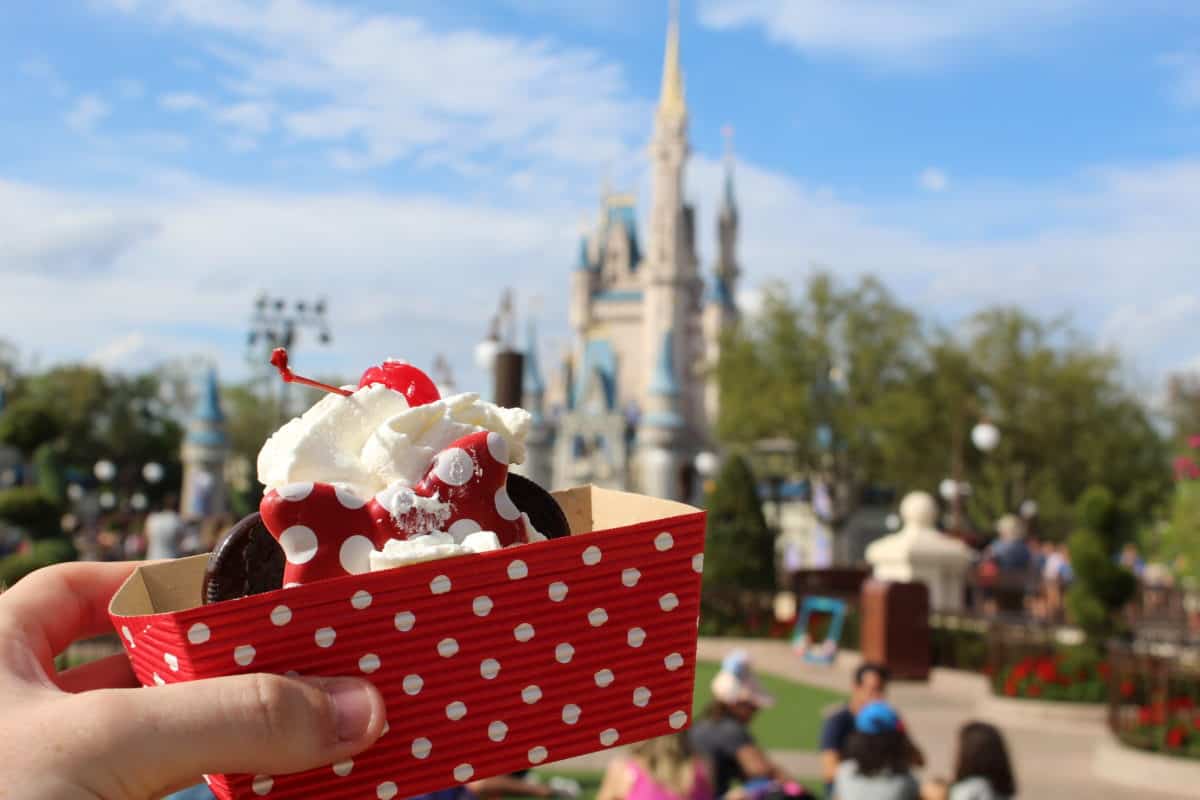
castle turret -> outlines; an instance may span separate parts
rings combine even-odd
[[[227,509],[227,500],[224,471],[229,452],[229,442],[225,427],[225,418],[220,405],[219,388],[215,370],[209,369],[192,416],[188,423],[182,450],[183,475],[181,514],[186,518],[195,518],[224,513]]]
[[[657,351],[654,371],[647,396],[645,412],[640,418],[637,432],[638,490],[645,494],[670,499],[684,499],[681,475],[686,458],[683,452],[685,429],[685,422],[680,412],[681,390],[677,380],[674,359],[674,334],[668,331],[663,335]]]
[[[554,430],[552,421],[545,414],[545,387],[537,355],[537,338],[535,324],[532,319],[528,322],[526,347],[524,355],[523,394],[522,407],[532,415],[532,421],[526,443],[526,459],[522,465],[513,465],[512,470],[527,477],[544,488],[551,489],[553,480],[553,464]]]
[[[650,148],[653,182],[653,197],[650,216],[649,246],[643,271],[645,284],[643,350],[648,355],[656,352],[666,333],[674,333],[672,363],[678,371],[676,379],[685,398],[691,396],[696,373],[694,366],[704,358],[698,321],[702,290],[695,257],[692,210],[684,204],[684,169],[690,149],[687,132],[688,115],[679,55],[679,23],[677,6],[673,4],[665,48],[661,90]],[[694,405],[686,402],[679,410],[689,428],[701,428]],[[650,387],[657,367],[652,359],[645,359],[642,386]]]
[[[714,374],[720,355],[721,335],[726,328],[736,323],[739,315],[735,299],[740,269],[737,262],[738,211],[734,183],[734,160],[732,144],[732,129],[727,126],[723,131],[726,141],[724,186],[717,221],[717,257],[703,313],[704,369],[709,378],[704,385],[704,417],[710,430],[716,426],[719,409],[719,386]]]

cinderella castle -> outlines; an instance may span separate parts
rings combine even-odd
[[[726,155],[725,180],[717,216],[717,255],[708,276],[701,270],[695,242],[695,209],[685,201],[685,170],[690,149],[687,130],[688,112],[680,63],[678,15],[673,13],[668,28],[660,94],[649,151],[653,174],[648,235],[639,235],[635,200],[628,195],[605,194],[595,227],[582,237],[570,281],[571,353],[548,387],[542,380],[531,335],[525,363],[524,402],[538,420],[525,470],[533,479],[556,488],[587,483],[689,501],[699,490],[694,464],[697,453],[711,448],[718,401],[714,372],[722,331],[738,319],[735,297],[739,272],[736,253],[738,227],[731,154]]]

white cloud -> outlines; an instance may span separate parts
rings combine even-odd
[[[86,134],[92,132],[100,121],[109,115],[111,110],[106,102],[94,94],[88,94],[79,98],[72,107],[63,117],[70,128],[78,133]]]
[[[25,60],[19,66],[20,72],[27,77],[41,82],[48,88],[52,95],[59,97],[65,96],[68,91],[68,87],[52,64],[44,58],[39,57]]]
[[[243,102],[218,109],[213,116],[220,122],[238,129],[248,135],[263,135],[272,128],[272,112],[270,107],[264,103]]]
[[[172,92],[160,96],[159,104],[163,109],[171,111],[182,111],[199,110],[207,108],[208,102],[203,98],[196,94],[184,92]]]
[[[360,12],[312,0],[260,4],[237,0],[168,0],[131,9],[164,24],[185,28],[214,39],[210,48],[231,72],[226,82],[239,96],[235,120],[229,120],[230,108],[217,112],[218,118],[256,128],[256,136],[271,126],[272,113],[260,113],[274,106],[283,130],[297,139],[327,146],[331,161],[354,167],[378,166],[410,158],[464,166],[512,161],[537,161],[544,169],[585,167],[591,175],[607,164],[625,160],[641,143],[650,109],[644,102],[631,100],[621,67],[594,52],[553,42],[468,29],[441,31],[400,13]],[[200,107],[192,100],[164,101],[166,107]]]
[[[809,53],[845,56],[875,62],[920,63],[945,50],[984,40],[1017,39],[1031,31],[1061,25],[1099,6],[1098,0],[893,0],[703,0],[700,13],[701,23],[718,30],[760,26],[770,39]]]
[[[116,84],[118,92],[123,99],[128,100],[136,100],[141,98],[145,92],[144,84],[140,81],[135,79],[120,79]]]
[[[941,192],[946,190],[949,185],[949,179],[947,175],[943,170],[933,167],[928,167],[922,171],[918,177],[918,182],[922,189],[932,192]]]

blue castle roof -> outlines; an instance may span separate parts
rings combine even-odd
[[[650,389],[651,393],[658,396],[676,396],[680,393],[675,374],[673,350],[673,331],[666,331],[664,335]]]
[[[195,408],[187,430],[186,441],[191,444],[210,447],[224,446],[228,440],[224,427],[225,417],[220,405],[219,387],[215,369],[210,369],[207,374]]]
[[[543,394],[545,387],[537,357],[537,340],[535,323],[531,318],[527,325],[523,377],[523,388],[526,393],[533,394]]]

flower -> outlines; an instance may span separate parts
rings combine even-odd
[[[1037,663],[1035,670],[1036,676],[1042,681],[1046,683],[1054,682],[1058,676],[1057,668],[1053,660],[1049,659],[1045,659]]]
[[[1119,684],[1119,690],[1122,697],[1127,698],[1132,696],[1135,690],[1135,686],[1132,680],[1126,679]]]
[[[1177,749],[1183,746],[1187,739],[1187,733],[1186,729],[1179,725],[1175,725],[1168,730],[1165,741],[1168,747],[1172,749]]]
[[[1017,691],[1016,685],[1010,682],[1004,686],[1004,692],[1006,695],[1011,697],[1016,695]]]
[[[1182,696],[1173,698],[1168,701],[1168,708],[1173,712],[1189,710],[1194,707],[1194,700],[1189,696]]]
[[[1042,693],[1042,689],[1041,685],[1032,682],[1026,689],[1027,696],[1035,698],[1040,697]]]

